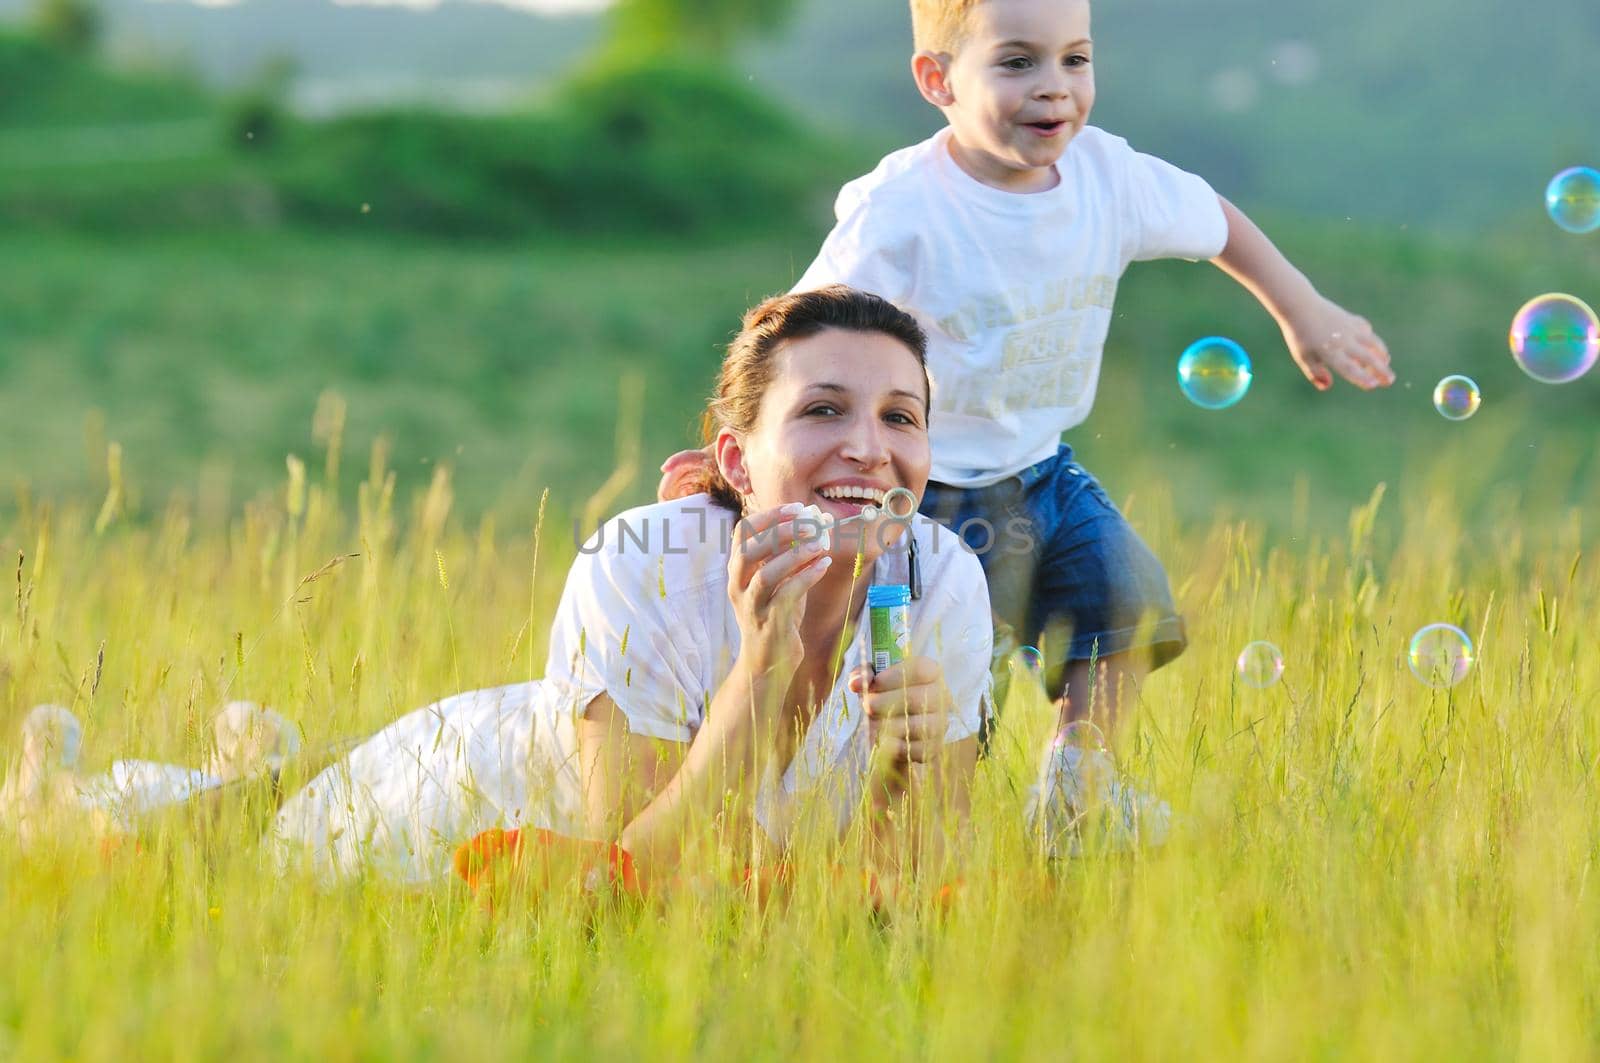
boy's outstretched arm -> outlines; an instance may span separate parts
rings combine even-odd
[[[1326,299],[1251,220],[1226,199],[1219,197],[1228,225],[1228,243],[1213,263],[1244,286],[1277,321],[1293,358],[1315,387],[1325,391],[1333,385],[1332,372],[1363,389],[1389,386],[1394,380],[1388,349],[1367,320]]]

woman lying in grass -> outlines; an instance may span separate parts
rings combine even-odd
[[[374,871],[417,883],[445,875],[456,846],[490,827],[523,826],[517,844],[587,852],[631,885],[712,871],[713,852],[735,850],[734,862],[767,860],[808,829],[835,839],[855,825],[890,863],[943,836],[942,828],[911,840],[905,825],[927,817],[890,814],[896,806],[964,814],[990,675],[987,589],[978,561],[939,525],[862,512],[897,486],[921,496],[929,468],[924,337],[912,318],[875,296],[838,287],[774,298],[751,310],[727,353],[705,423],[717,459],[701,494],[628,511],[604,525],[574,561],[555,617],[544,679],[451,697],[396,721],[287,801],[275,823],[274,842],[284,862],[306,861],[325,879]],[[906,584],[915,556],[922,590],[910,607],[910,658],[873,675],[861,630],[869,584]],[[494,834],[463,853],[488,856],[507,839]]]

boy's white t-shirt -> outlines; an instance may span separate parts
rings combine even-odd
[[[630,510],[607,522],[586,544],[571,568],[552,629],[533,742],[531,786],[537,791],[542,781],[575,803],[583,791],[577,773],[576,721],[594,697],[605,692],[625,716],[631,732],[683,744],[691,741],[737,656],[742,639],[728,593],[727,555],[734,516],[702,494]],[[911,649],[940,662],[954,705],[945,740],[954,742],[977,734],[989,698],[992,627],[986,581],[979,561],[952,532],[919,516],[909,523],[916,541],[924,596],[910,605]],[[850,670],[865,662],[869,631],[864,608],[857,635],[844,654],[836,682],[782,775],[766,779],[757,796],[756,815],[770,837],[781,842],[807,805],[842,827],[856,808],[864,788],[870,745],[860,698],[845,688]],[[896,545],[859,577],[867,583],[906,583],[906,553]],[[582,822],[576,804],[555,818]]]
[[[1131,148],[1125,140],[1090,126],[1076,136],[1057,164],[1060,181],[1048,191],[1022,194],[993,189],[963,172],[948,152],[949,129],[885,157],[874,171],[845,185],[836,199],[836,225],[794,291],[842,283],[883,296],[915,315],[929,336],[928,366],[933,385],[932,480],[968,488],[994,483],[1056,453],[1061,433],[1085,421],[1092,407],[1117,284],[1130,262],[1163,258],[1210,259],[1222,252],[1228,228],[1217,195],[1203,179]]]

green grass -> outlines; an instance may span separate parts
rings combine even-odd
[[[172,827],[108,861],[70,842],[26,857],[0,843],[0,1054],[19,1058],[242,1057],[428,1058],[494,1054],[809,1057],[1150,1056],[1584,1057],[1596,1053],[1599,904],[1587,888],[1600,842],[1593,762],[1600,743],[1595,656],[1584,651],[1599,618],[1600,574],[1578,513],[1536,523],[1512,510],[1492,520],[1490,542],[1473,542],[1455,495],[1437,483],[1382,527],[1383,502],[1297,543],[1270,547],[1255,522],[1180,529],[1157,491],[1134,516],[1166,556],[1192,629],[1192,649],[1151,680],[1123,750],[1124,767],[1175,804],[1181,828],[1167,847],[1135,856],[1089,855],[1049,872],[1031,856],[1019,828],[1020,792],[1048,718],[1037,688],[1018,688],[979,780],[963,894],[939,917],[923,882],[884,920],[874,920],[828,868],[853,856],[809,852],[794,898],[761,911],[735,889],[703,889],[654,906],[588,910],[564,896],[487,917],[447,887],[406,895],[369,883],[326,893],[267,873],[264,853],[240,821],[205,841]],[[258,697],[299,719],[311,743],[363,733],[446,692],[538,674],[562,573],[573,552],[553,503],[535,564],[531,534],[449,514],[441,490],[410,514],[384,499],[382,470],[365,485],[363,514],[341,508],[317,471],[294,505],[281,494],[208,528],[191,502],[94,534],[95,508],[72,502],[0,523],[0,551],[19,559],[15,597],[0,610],[0,735],[37,701],[69,703],[87,722],[88,768],[128,754],[197,763],[207,717],[224,697]],[[1410,631],[1435,619],[1460,623],[1478,642],[1479,664],[1449,692],[1422,687],[1401,661]],[[1256,637],[1277,642],[1288,661],[1283,683],[1259,692],[1233,680],[1232,655]],[[302,578],[342,554],[360,554],[309,584]]]

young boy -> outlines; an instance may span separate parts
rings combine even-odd
[[[1142,676],[1182,652],[1186,637],[1161,565],[1059,438],[1090,414],[1117,281],[1130,262],[1162,258],[1209,259],[1246,287],[1277,320],[1294,361],[1319,391],[1331,387],[1334,373],[1364,390],[1393,383],[1387,350],[1366,321],[1321,296],[1251,221],[1202,181],[1087,124],[1095,98],[1089,0],[911,0],[915,84],[948,124],[929,140],[886,156],[873,172],[844,186],[836,202],[837,224],[795,290],[838,282],[874,292],[911,311],[928,332],[934,407],[930,423],[934,469],[921,511],[955,529],[982,557],[996,614],[1033,646],[1046,630],[1046,687],[1060,702],[1060,732],[1045,752],[1029,811],[1053,853],[1077,844],[1070,828],[1096,802],[1110,802],[1113,841],[1160,840],[1168,815],[1166,805],[1116,779],[1103,752],[1075,740],[1091,716],[1111,733],[1125,699],[1136,698]],[[664,465],[666,494],[685,453]]]

